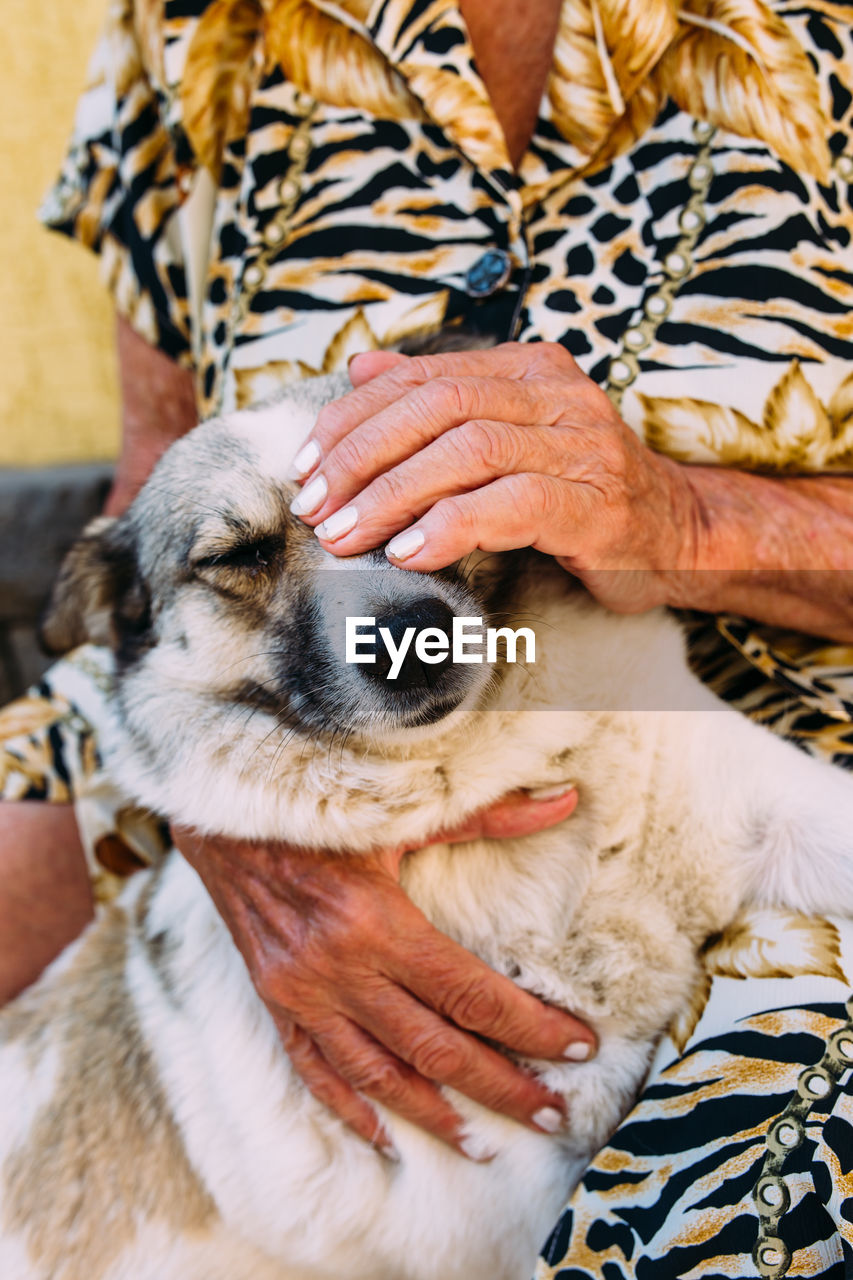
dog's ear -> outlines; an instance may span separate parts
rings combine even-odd
[[[85,529],[66,555],[41,621],[40,640],[48,653],[60,654],[87,642],[117,648],[128,631],[138,631],[146,625],[149,612],[149,595],[140,577],[131,531],[123,520],[110,517],[97,517]]]

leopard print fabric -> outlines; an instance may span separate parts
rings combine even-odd
[[[815,920],[778,911],[749,913],[713,942],[706,956],[706,982],[685,1025],[677,1025],[661,1044],[640,1101],[590,1166],[543,1248],[534,1280],[718,1280],[750,1277],[846,1280],[853,1269],[853,1006],[847,978],[853,964],[853,924],[848,920]]]

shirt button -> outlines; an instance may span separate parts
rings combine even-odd
[[[273,220],[264,228],[263,237],[266,244],[272,246],[280,244],[287,237],[287,229],[280,222]]]
[[[511,273],[512,265],[510,256],[506,251],[496,249],[487,251],[478,259],[466,273],[465,282],[466,291],[471,297],[479,298],[491,295],[506,283]]]

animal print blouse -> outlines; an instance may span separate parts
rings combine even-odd
[[[119,311],[148,340],[196,371],[201,415],[252,403],[283,382],[340,367],[352,353],[457,323],[502,338],[561,341],[648,443],[678,459],[786,474],[853,470],[853,3],[820,0],[564,0],[552,69],[533,139],[515,174],[456,4],[444,0],[113,0],[61,175],[45,202],[44,221],[98,251]],[[846,1070],[853,1057],[847,982],[850,926],[770,914],[744,922],[712,947],[691,1023],[666,1039],[642,1101],[595,1163],[539,1262],[543,1277],[853,1275],[850,1110]],[[113,793],[98,761],[96,728],[110,673],[105,655],[89,648],[60,663],[30,695],[0,715],[0,795],[76,801],[102,897],[157,847],[157,829]],[[692,618],[693,657],[704,678],[746,713],[840,764],[853,768],[853,648],[726,618]]]

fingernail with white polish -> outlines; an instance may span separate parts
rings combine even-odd
[[[557,1108],[551,1107],[543,1107],[532,1116],[532,1120],[535,1125],[546,1133],[553,1134],[561,1130],[564,1126],[564,1118],[561,1112]]]
[[[292,513],[300,516],[309,515],[318,510],[325,500],[328,492],[327,482],[323,476],[315,476],[293,500],[289,506]]]
[[[568,1044],[563,1053],[563,1057],[571,1061],[579,1062],[588,1060],[592,1055],[593,1050],[592,1045],[588,1042],[579,1041]]]
[[[460,1150],[466,1157],[477,1162],[483,1163],[491,1161],[496,1157],[497,1153],[485,1147],[482,1142],[470,1137],[465,1137],[460,1142]]]
[[[316,536],[327,541],[335,541],[351,531],[355,526],[358,520],[358,510],[353,506],[347,506],[336,512],[315,529]]]
[[[569,783],[563,783],[552,786],[546,786],[539,788],[532,788],[528,789],[527,793],[530,799],[537,801],[544,801],[557,798],[566,795],[574,789],[573,784]]]
[[[290,474],[291,478],[300,479],[309,473],[320,459],[320,449],[314,441],[309,441],[295,456],[291,464]]]
[[[386,548],[386,556],[399,560],[405,560],[417,552],[424,546],[425,538],[422,532],[416,529],[404,530],[389,542]]]

